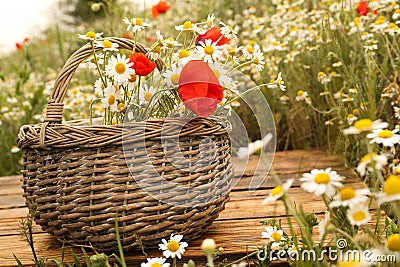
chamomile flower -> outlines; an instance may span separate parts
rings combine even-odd
[[[391,251],[400,251],[400,234],[393,234],[389,236],[387,240],[387,248]]]
[[[262,204],[266,204],[272,202],[273,202],[279,199],[285,194],[286,194],[292,185],[294,180],[295,179],[289,179],[288,181],[281,185],[279,185],[273,188],[270,193],[268,197],[263,200]]]
[[[359,119],[353,114],[348,114],[347,117],[347,121],[349,125],[351,125],[356,121]]]
[[[213,21],[214,23],[215,15],[213,14],[208,14],[206,21],[206,23],[208,27],[208,28],[212,28],[214,24]]]
[[[338,194],[334,196],[332,202],[330,203],[330,207],[337,207],[342,206],[344,207],[357,204],[362,203],[368,200],[368,195],[370,195],[370,193],[369,189],[356,189],[356,190],[350,187],[343,187]]]
[[[256,65],[256,67],[258,71],[262,71],[264,68],[265,63],[264,59],[264,55],[262,51],[258,49],[253,53],[253,61]],[[280,87],[282,91],[282,87],[280,85]],[[284,90],[286,86],[283,86]]]
[[[147,258],[147,262],[145,263],[141,263],[141,267],[169,267],[170,265],[169,263],[165,263],[166,259],[165,258],[161,258],[155,257],[157,258]]]
[[[364,176],[366,175],[366,171],[370,171],[371,172],[375,170],[380,170],[387,162],[387,157],[384,155],[379,155],[375,153],[371,153],[373,154],[367,154],[363,156],[358,164],[356,169],[360,176]]]
[[[216,43],[213,43],[211,39],[206,39],[205,42],[201,41],[198,41],[200,45],[196,46],[197,51],[203,60],[210,63],[217,61],[219,59],[221,59],[223,54],[220,46],[219,45],[218,47]]]
[[[118,111],[118,101],[116,101],[121,99],[121,94],[117,87],[113,85],[110,86],[108,86],[104,91],[104,97],[101,101],[102,104],[101,105],[102,108],[109,108],[113,111],[115,112]]]
[[[229,70],[225,67],[219,64],[210,63],[209,65],[218,79],[219,83],[225,88],[233,89],[237,86],[236,85],[233,80],[229,75]]]
[[[165,70],[165,71],[162,75],[164,78],[164,80],[168,87],[177,87],[179,84],[180,72],[181,74],[182,67],[177,67],[176,65],[172,65],[170,69]]]
[[[111,57],[106,67],[106,72],[107,76],[113,79],[115,83],[120,84],[126,84],[129,80],[131,77],[131,75],[135,73],[135,69],[131,68],[133,65],[133,63],[129,61],[131,60],[124,55],[117,54],[116,58],[113,54]]]
[[[386,129],[377,129],[379,130],[374,130],[366,136],[371,139],[370,144],[374,143],[381,144],[386,147],[394,147],[394,145],[400,143],[400,135],[396,134],[399,130],[399,129],[390,130]]]
[[[237,152],[238,157],[241,158],[245,158],[259,151],[267,145],[272,139],[273,135],[270,133],[268,133],[262,140],[258,140],[254,142],[249,143],[247,147],[240,147],[238,151]]]
[[[380,205],[383,203],[389,202],[397,200],[400,200],[400,177],[396,175],[390,175],[386,180],[383,186],[382,190],[383,191],[378,194],[378,204]]]
[[[279,247],[280,243],[285,240],[286,240],[284,236],[283,230],[279,229],[279,231],[276,226],[267,226],[265,232],[262,232],[262,238],[266,238],[269,239],[270,242],[274,242],[272,243],[272,247]]]
[[[369,221],[371,220],[371,216],[369,212],[368,206],[360,205],[351,205],[348,210],[347,213],[347,217],[351,224],[354,225],[360,226],[365,224]]]
[[[104,40],[95,42],[97,47],[99,47],[103,48],[103,51],[118,51],[119,44],[111,42],[110,40],[106,39]]]
[[[180,259],[185,251],[185,248],[189,245],[185,242],[181,242],[183,235],[177,235],[171,234],[169,241],[167,241],[164,239],[162,239],[162,243],[158,245],[160,249],[163,250],[163,255],[167,258],[172,257],[170,258],[174,258],[176,257]]]
[[[147,84],[143,84],[140,89],[139,99],[139,103],[149,103],[152,98],[156,92],[156,89],[152,86],[148,86]]]
[[[307,100],[308,94],[307,92],[302,90],[298,90],[297,93],[295,100],[298,101],[305,101]]]
[[[14,145],[14,146],[11,147],[10,152],[13,153],[18,153],[20,151],[20,147],[19,149],[18,147]]]
[[[199,33],[200,30],[196,24],[191,22],[192,21],[186,21],[181,25],[175,26],[175,30],[187,32],[190,32]]]
[[[237,32],[230,26],[229,26],[222,22],[220,22],[220,25],[222,25],[221,29],[221,33],[225,38],[230,39],[237,39]]]
[[[282,91],[286,91],[286,85],[285,87],[284,82],[282,78],[281,72],[279,72],[278,77],[274,80],[273,81],[273,82],[268,83],[267,86],[269,88],[278,88]]]
[[[134,33],[141,31],[146,27],[150,26],[150,24],[146,22],[139,18],[135,18],[129,19],[126,17],[122,20],[128,25],[126,31],[130,31],[130,30]]]
[[[348,134],[358,134],[362,132],[369,131],[377,130],[386,128],[389,124],[386,122],[382,122],[380,119],[373,121],[369,119],[362,119],[355,122],[354,122],[353,126],[343,130],[343,133],[347,135]]]
[[[301,186],[306,192],[314,193],[318,196],[325,194],[328,197],[334,195],[335,191],[335,187],[341,188],[343,186],[341,182],[343,177],[339,176],[336,171],[332,171],[331,168],[328,168],[324,170],[313,169],[310,173],[304,173],[301,179],[302,183]]]
[[[192,52],[185,49],[181,49],[176,53],[175,54],[175,58],[176,58],[179,65],[185,65],[194,58],[193,54]]]
[[[101,37],[103,33],[104,32],[98,33],[96,33],[92,31],[88,31],[85,35],[78,35],[78,38],[90,41],[93,41]]]

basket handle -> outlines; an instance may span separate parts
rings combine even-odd
[[[62,123],[63,105],[64,107],[63,101],[69,85],[73,75],[80,64],[87,58],[92,55],[93,50],[91,45],[92,44],[88,43],[83,46],[72,54],[68,59],[59,73],[55,82],[53,90],[48,100],[46,115],[43,122],[56,123]],[[144,54],[148,51],[147,47],[141,44],[130,39],[115,37],[110,37],[106,38],[102,38],[97,40],[101,41],[106,39],[114,43],[119,44],[119,48],[133,50],[134,46],[136,51]],[[159,59],[154,62],[160,72],[162,70],[164,65],[162,61]],[[96,46],[95,42],[95,51],[101,50],[101,47]]]

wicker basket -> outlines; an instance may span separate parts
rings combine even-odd
[[[122,243],[124,248],[145,248],[154,246],[172,233],[182,233],[186,241],[201,235],[224,208],[231,186],[232,167],[230,156],[229,124],[225,120],[200,118],[190,119],[153,119],[142,122],[129,123],[129,127],[118,125],[83,125],[82,121],[62,122],[63,107],[62,103],[70,81],[79,64],[92,53],[91,46],[85,45],[69,58],[59,74],[48,102],[46,117],[43,123],[22,126],[17,141],[23,152],[23,189],[27,205],[36,205],[35,221],[47,232],[52,234],[60,241],[76,245],[91,245],[96,249],[107,251],[116,250],[115,220],[117,212]],[[134,44],[132,40],[120,38],[109,38],[113,42],[119,43],[120,48],[133,50]],[[186,168],[180,168],[175,160],[177,154],[190,165]],[[200,165],[195,164],[206,155],[212,155],[212,160]],[[172,185],[188,189],[183,194],[167,187]],[[146,52],[146,48],[137,43],[136,50],[142,53]],[[175,140],[175,144],[165,146],[162,140]],[[169,131],[173,134],[175,128],[178,132],[165,138],[162,134]],[[157,61],[158,70],[162,70],[162,63]],[[129,152],[124,145],[124,139],[129,145]],[[165,130],[165,122],[169,128]]]

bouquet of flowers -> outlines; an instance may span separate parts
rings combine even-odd
[[[137,47],[132,47],[132,51],[127,52],[121,51],[119,45],[110,38],[102,38],[102,33],[88,32],[84,35],[79,35],[79,38],[87,40],[93,48],[93,53],[88,62],[97,72],[99,76],[94,85],[97,103],[101,102],[101,109],[104,115],[103,123],[108,125],[120,123],[124,121],[142,121],[151,118],[157,118],[171,116],[188,116],[195,114],[201,117],[206,117],[222,109],[230,109],[232,105],[237,105],[238,89],[238,82],[232,78],[233,72],[251,66],[259,71],[263,69],[264,60],[262,52],[257,44],[252,43],[245,46],[239,46],[235,44],[237,32],[232,27],[222,22],[218,25],[214,25],[215,16],[210,14],[205,22],[197,23],[186,21],[181,25],[175,26],[177,34],[175,38],[165,38],[160,31],[156,31],[156,41],[142,52],[137,52]],[[134,40],[136,45],[142,31],[151,25],[139,18],[124,18],[129,36]]]

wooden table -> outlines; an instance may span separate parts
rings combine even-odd
[[[274,203],[262,206],[262,201],[276,184],[271,176],[267,176],[260,187],[255,191],[249,191],[249,185],[259,158],[254,155],[246,166],[243,162],[234,159],[235,169],[244,170],[244,176],[230,194],[230,200],[226,205],[225,209],[203,237],[190,243],[183,259],[178,262],[178,267],[192,258],[196,262],[205,262],[200,247],[203,238],[213,238],[218,247],[224,247],[224,253],[220,259],[226,258],[230,261],[238,259],[253,251],[259,246],[265,244],[266,240],[261,238],[261,232],[266,229],[260,224],[260,220],[276,217],[282,220],[284,230],[288,231],[287,221],[282,203]],[[307,172],[315,168],[322,169],[329,167],[346,177],[345,183],[351,184],[352,188],[366,188],[354,171],[345,167],[343,155],[327,156],[325,150],[298,150],[294,151],[277,152],[272,166],[283,182],[290,178],[296,178],[289,194],[294,202],[304,205],[306,211],[314,211],[320,219],[325,211],[324,204],[320,198],[308,193],[301,189],[299,179],[302,173]],[[28,211],[24,203],[21,186],[20,176],[11,176],[7,177],[0,177],[0,266],[17,266],[13,253],[27,266],[32,266],[32,256],[29,246],[22,239],[20,232],[20,221],[26,217]],[[61,258],[61,244],[50,235],[42,231],[39,226],[34,225],[34,236],[36,251],[39,256],[50,258]],[[126,252],[126,258],[129,266],[138,266],[147,258],[139,251]],[[149,257],[162,257],[161,251],[147,251]],[[66,262],[72,262],[69,246],[66,252]],[[73,248],[78,255],[82,255],[79,249]],[[319,235],[316,228],[313,235]],[[261,178],[265,176],[265,172],[261,172]]]

